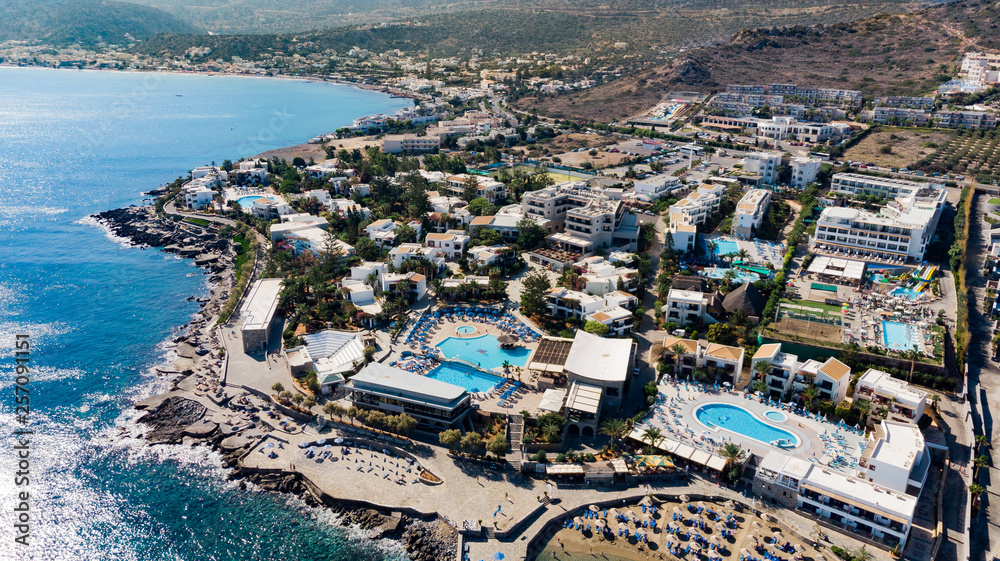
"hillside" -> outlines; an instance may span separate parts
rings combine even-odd
[[[750,0],[732,8],[729,1],[696,0],[678,3],[668,9],[656,8],[653,2],[625,0],[612,5],[596,5],[587,0],[577,3],[548,0],[515,1],[498,2],[495,8],[438,14],[393,24],[338,27],[324,31],[278,35],[238,35],[203,37],[158,37],[140,49],[146,54],[166,53],[180,54],[195,46],[211,46],[213,57],[237,56],[253,59],[272,51],[307,53],[329,49],[343,51],[357,45],[376,52],[398,49],[413,53],[448,56],[465,53],[472,49],[508,55],[536,52],[578,53],[583,57],[611,53],[620,58],[632,57],[627,64],[634,65],[678,50],[725,40],[741,27],[775,22],[785,25],[810,24],[819,21],[847,21],[881,11],[899,12],[911,7],[910,3],[899,0],[887,0],[860,5],[833,0],[806,0],[795,5],[789,0]],[[641,5],[644,9],[627,9]]]
[[[840,5],[852,10],[861,10],[853,19],[874,13],[882,6],[912,4],[911,0],[877,0],[873,2],[833,0],[508,0],[297,0],[293,2],[282,0],[135,0],[141,3],[162,9],[219,34],[272,34],[295,33],[357,24],[426,17],[460,11],[493,10],[532,11],[537,10],[578,15],[621,15],[626,13],[687,18],[693,12],[703,12],[704,22],[711,24],[715,18],[751,17],[763,10],[767,15],[781,17],[784,10],[800,12]],[[742,26],[757,25],[754,21],[746,20]],[[884,11],[895,12],[900,10],[880,8]]]
[[[588,91],[541,99],[526,97],[518,101],[517,107],[556,117],[570,117],[580,119],[615,120],[630,116],[659,102],[671,90],[713,91],[731,83],[796,83],[800,85],[853,88],[870,95],[929,93],[939,84],[955,74],[955,64],[966,49],[995,50],[1000,47],[1000,8],[985,2],[952,2],[901,15],[881,15],[845,24],[742,30],[725,44],[694,50],[667,63],[605,84]]]
[[[100,42],[128,44],[129,37],[142,40],[159,33],[196,33],[198,29],[158,9],[131,3],[105,0],[35,0],[31,2],[16,0],[0,0],[0,41],[15,40],[39,40],[56,46],[77,43],[88,45]]]

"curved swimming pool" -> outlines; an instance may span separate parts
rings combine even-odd
[[[784,422],[789,418],[785,414],[779,411],[775,410],[771,410],[764,413],[764,416],[769,420],[776,422]]]
[[[457,333],[464,334],[468,334],[475,333],[477,329],[474,326],[464,325],[463,326],[459,326],[456,330]]]
[[[796,446],[800,445],[800,439],[795,434],[762,421],[756,416],[744,408],[735,405],[722,403],[710,403],[698,407],[694,413],[697,420],[710,428],[721,428],[760,442],[767,445],[776,440],[788,440]]]

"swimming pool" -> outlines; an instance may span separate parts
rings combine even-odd
[[[249,209],[254,201],[264,198],[263,196],[254,195],[252,196],[248,196],[240,197],[237,201],[242,209]]]
[[[785,422],[788,417],[783,412],[772,410],[765,412],[764,416],[769,420],[777,422]]]
[[[903,297],[909,300],[916,300],[923,297],[923,293],[904,287],[897,287],[888,294],[891,296]]]
[[[443,362],[427,373],[427,377],[462,387],[472,393],[487,392],[493,389],[504,381],[501,377],[479,371],[461,364]]]
[[[734,280],[741,282],[753,282],[760,280],[760,276],[755,273],[734,268],[706,267],[701,272],[702,276],[716,279],[720,279],[724,278],[726,272],[730,270],[734,271],[735,275]]]
[[[715,255],[737,254],[740,250],[739,244],[736,241],[720,239],[712,240],[716,243]]]
[[[447,358],[459,359],[477,365],[481,368],[491,370],[502,367],[505,360],[512,366],[524,366],[531,352],[529,349],[520,347],[509,349],[500,349],[496,335],[486,334],[478,337],[466,338],[449,337],[436,345]]]
[[[474,326],[464,325],[457,328],[456,333],[467,334],[475,333],[476,329]]]
[[[897,351],[917,350],[919,347],[919,333],[912,325],[889,321],[883,321],[882,324],[884,344],[886,348]]]
[[[799,446],[800,440],[795,434],[762,421],[744,408],[734,405],[722,403],[710,403],[698,407],[695,411],[695,416],[699,422],[711,428],[717,427],[727,430],[768,445],[773,441],[782,440],[788,440],[795,446]]]

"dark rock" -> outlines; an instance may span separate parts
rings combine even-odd
[[[180,443],[186,429],[203,418],[207,410],[205,406],[193,400],[175,396],[164,400],[157,408],[142,416],[139,421],[153,428],[147,435],[147,440],[154,444],[161,443]]]

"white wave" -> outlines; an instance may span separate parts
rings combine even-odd
[[[22,217],[34,215],[42,215],[51,216],[61,214],[68,212],[67,208],[36,206],[6,206],[0,208],[0,216],[15,216]]]
[[[113,232],[108,224],[92,216],[87,216],[76,221],[75,223],[83,225],[92,226],[96,227],[104,232],[106,237],[111,241],[124,248],[128,248],[139,247],[127,238],[117,235]]]

